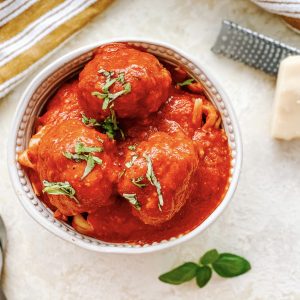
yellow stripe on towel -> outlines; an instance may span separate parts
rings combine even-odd
[[[0,43],[7,40],[11,38],[20,32],[30,24],[39,18],[59,4],[65,1],[63,0],[51,0],[49,1],[39,1],[30,7],[22,13],[13,19],[13,21],[9,22],[0,28]]]
[[[0,68],[0,97],[2,97],[18,84],[38,62],[42,58],[49,53],[52,52],[59,46],[69,37],[84,26],[93,18],[103,11],[114,0],[99,0],[89,6],[86,7],[73,16],[68,19],[46,35],[41,37],[32,45],[26,41],[27,49],[25,44],[24,51],[18,52],[23,49],[17,46],[13,49],[15,54],[14,57],[8,49],[14,46],[8,45],[6,50],[5,48],[15,37],[22,34],[20,25],[15,27],[12,25],[16,20],[25,26],[30,26],[34,21],[38,22],[39,18],[43,18],[44,14],[49,12],[56,7],[68,1],[55,0],[53,1],[40,1],[43,2],[47,2],[47,9],[38,3],[32,5],[29,9],[1,28],[6,30],[5,38],[1,36],[2,41],[0,42],[0,64],[2,60],[2,65]],[[28,13],[33,7],[38,8],[35,12],[34,17],[22,19],[21,16]],[[9,30],[4,28],[14,28],[14,35],[11,34]],[[1,54],[1,42],[2,42],[3,53]],[[88,1],[84,1],[85,6]],[[20,42],[21,38],[17,40]]]

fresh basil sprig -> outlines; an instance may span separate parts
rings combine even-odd
[[[219,276],[227,278],[234,277],[241,275],[245,273],[251,269],[251,265],[245,258],[229,253],[221,253],[220,255],[216,249],[212,249],[205,253],[200,259],[198,264],[191,262],[187,262],[176,268],[170,271],[159,276],[159,280],[165,283],[171,284],[178,285],[191,280],[195,277],[197,285],[201,288],[205,286],[208,283],[212,276],[212,270],[214,270]]]

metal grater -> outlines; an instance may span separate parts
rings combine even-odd
[[[228,20],[224,20],[222,24],[221,30],[215,43],[211,50],[217,54],[222,54],[228,57],[242,62],[250,66],[263,71],[271,75],[276,76],[278,72],[279,65],[282,59],[292,55],[300,55],[300,50],[296,48],[287,45],[258,33],[242,27]]]

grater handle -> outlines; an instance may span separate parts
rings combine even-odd
[[[259,69],[271,75],[276,76],[278,72],[280,62],[285,58],[292,55],[300,55],[300,50],[296,48],[284,44],[271,38],[250,30],[228,20],[224,20],[222,24],[221,30],[215,43],[211,50],[217,54],[221,54],[232,59],[239,61],[254,68]]]

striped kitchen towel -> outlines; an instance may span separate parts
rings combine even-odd
[[[36,66],[52,54],[54,50],[64,42],[69,37],[84,26],[90,20],[105,9],[113,0],[6,0],[0,2],[0,98],[4,96],[26,77]]]
[[[300,0],[250,0],[253,2],[264,9],[272,13],[288,17],[295,18],[299,18],[300,16]]]

